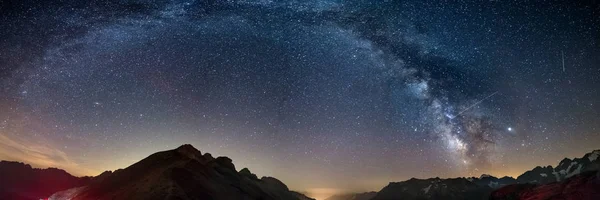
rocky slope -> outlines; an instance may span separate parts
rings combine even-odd
[[[226,200],[230,199],[259,200],[298,200],[297,196],[289,190],[285,184],[275,178],[269,177],[258,178],[247,169],[237,172],[231,159],[224,157],[213,158],[210,154],[203,154],[190,145],[184,145],[176,149],[156,153],[124,169],[105,174],[103,178],[97,180],[86,186],[56,193],[49,199],[70,199],[74,200],[95,199],[100,200],[109,199],[113,200],[138,199],[156,200],[175,199],[181,200],[192,199],[201,199]]]
[[[29,165],[17,162],[4,161],[0,161],[0,199],[21,200],[36,200],[50,196],[54,192],[84,185],[90,181],[90,177],[85,177],[81,178],[73,176],[63,170],[54,168],[42,169],[33,168]]]

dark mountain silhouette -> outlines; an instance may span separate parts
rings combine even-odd
[[[514,200],[518,199],[535,200],[596,200],[600,199],[600,171],[587,171],[580,174],[572,176],[563,181],[540,185],[530,184],[516,184],[507,186],[494,191],[489,198],[491,200]]]
[[[356,193],[340,194],[334,195],[324,200],[369,200],[373,198],[377,193],[378,192],[370,191],[372,192]]]
[[[50,199],[70,199],[75,200],[94,199],[101,200],[105,199],[118,200],[141,199],[156,200],[173,199],[181,200],[192,199],[200,199],[227,200],[231,199],[258,200],[298,200],[297,194],[290,191],[284,183],[272,177],[263,177],[259,179],[247,169],[242,169],[239,173],[235,168],[232,160],[226,157],[213,158],[209,153],[203,154],[191,145],[184,145],[176,149],[156,153],[124,169],[106,173],[103,178],[94,181],[87,186],[60,192],[53,195]]]
[[[511,191],[518,192],[523,189],[524,193],[538,193],[550,187],[571,186],[582,187],[582,190],[565,190],[566,193],[579,195],[587,192],[585,188],[596,183],[595,182],[576,184],[569,181],[561,182],[548,186],[541,186],[537,187],[536,184],[544,184],[556,182],[576,176],[580,174],[589,172],[593,174],[600,169],[600,150],[596,150],[586,154],[581,158],[576,158],[572,160],[567,158],[563,159],[556,167],[549,166],[543,167],[537,167],[520,175],[517,179],[510,177],[505,177],[499,178],[484,174],[479,177],[443,179],[438,178],[426,179],[412,179],[402,182],[392,182],[381,190],[377,194],[372,200],[403,199],[418,199],[422,200],[431,199],[486,199],[492,191],[503,187],[503,192],[499,194],[510,194]],[[580,181],[582,177],[575,179]]]
[[[480,186],[487,186],[494,189],[507,185],[513,184],[516,183],[516,179],[507,176],[500,178],[485,174],[483,174],[478,178],[472,177],[466,179]]]
[[[403,182],[393,182],[378,192],[376,196],[371,199],[374,200],[395,200],[399,199],[408,200],[444,199],[451,200],[471,200],[469,199],[477,200],[486,199],[493,190],[491,187],[478,185],[464,178],[442,179],[438,178],[424,179],[416,179],[414,178]]]
[[[90,177],[75,177],[63,170],[54,168],[42,169],[32,168],[30,165],[18,162],[4,161],[0,161],[0,199],[5,200],[36,200],[47,197],[57,191],[59,191],[88,184],[91,179]]]
[[[280,181],[271,177],[259,178],[247,168],[237,171],[231,159],[224,157],[213,158],[209,153],[203,154],[191,145],[183,145],[176,149],[156,153],[124,169],[120,169],[113,172],[107,171],[95,177],[75,177],[62,170],[54,168],[44,169],[37,169],[22,163],[4,161],[0,162],[0,199],[28,200],[49,197],[54,200],[67,199],[183,199],[218,199],[303,200],[314,200],[301,193],[291,191]],[[424,179],[412,179],[401,182],[393,182],[378,192],[333,195],[326,200],[342,200],[433,199],[492,199],[496,200],[523,199],[539,200],[546,199],[600,199],[598,192],[600,185],[600,149],[578,158],[572,159],[565,158],[556,166],[537,167],[522,174],[516,179],[509,177],[498,178],[485,174],[477,177],[442,179],[438,178]]]

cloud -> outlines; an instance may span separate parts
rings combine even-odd
[[[26,164],[30,164],[35,167],[45,168],[52,167],[63,169],[75,175],[93,174],[95,172],[88,169],[81,168],[80,165],[68,157],[66,153],[56,148],[54,148],[48,145],[40,144],[19,140],[0,133],[0,159],[7,160],[25,162]]]

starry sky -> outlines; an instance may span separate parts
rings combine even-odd
[[[563,157],[575,157],[600,147],[600,22],[599,2],[559,1],[532,2],[510,1],[413,1],[327,0],[123,0],[62,1],[8,0],[0,3],[0,159],[26,162],[38,167],[59,167],[77,175],[97,175],[103,171],[123,168],[153,153],[190,143],[201,151],[231,157],[239,170],[244,166],[260,176],[276,176],[293,189],[318,196],[344,191],[378,190],[389,182],[412,178],[475,176],[484,174],[515,176],[538,165],[556,164]]]

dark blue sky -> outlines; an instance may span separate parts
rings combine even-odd
[[[600,31],[598,4],[577,2],[466,1],[462,2],[402,1],[264,1],[185,1],[40,1],[2,1],[0,31],[0,159],[24,161],[40,167],[52,166],[64,168],[78,175],[94,175],[102,171],[125,167],[153,152],[173,148],[184,143],[191,143],[202,151],[231,157],[239,167],[248,167],[257,174],[279,177],[293,189],[312,191],[375,190],[389,182],[416,177],[478,176],[483,173],[514,176],[537,165],[552,164],[565,157],[577,156],[598,148],[594,141],[599,141]]]

